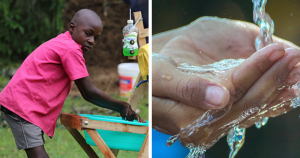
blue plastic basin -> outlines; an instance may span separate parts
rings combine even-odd
[[[96,129],[99,134],[102,138],[109,148],[114,149],[124,150],[135,151],[139,151],[142,145],[145,138],[146,134],[131,133],[115,131],[104,130]],[[91,120],[96,120],[109,122],[113,122],[127,124],[141,126],[148,126],[148,122],[144,123],[140,123],[136,120],[132,121],[126,121],[121,119],[123,118],[119,117],[107,116],[96,115],[84,114],[79,114],[80,116],[87,117]],[[87,144],[91,145],[96,146],[95,142],[92,139],[88,133],[84,130],[85,138]]]

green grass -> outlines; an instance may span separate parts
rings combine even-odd
[[[45,148],[50,157],[55,158],[81,158],[88,157],[81,147],[79,145],[66,129],[62,129],[58,128],[56,130],[54,138],[50,140],[50,138],[49,137],[45,135]],[[0,141],[0,157],[3,158],[25,158],[26,156],[25,151],[21,150],[19,151],[16,147],[12,133],[9,128],[0,128],[0,136],[1,134]],[[118,155],[118,157],[123,158],[128,158],[137,157],[138,153],[139,152],[127,151],[123,151],[121,150]],[[100,158],[104,158],[101,152],[98,148],[93,146],[94,151],[97,153]]]
[[[53,139],[51,139],[46,135],[44,135],[45,140],[46,144],[45,143],[45,148],[50,157],[55,158],[81,158],[88,157],[86,154],[76,141],[60,122],[58,118],[57,127]],[[67,98],[63,107],[62,112],[77,114],[82,113],[88,113],[96,115],[100,115],[119,116],[119,114],[110,110],[98,107],[92,104],[87,102],[81,97],[75,97],[71,98]],[[0,158],[12,158],[10,157],[19,158],[23,158],[27,156],[23,150],[18,151],[16,147],[12,133],[9,128],[0,127]],[[141,100],[138,108],[141,110],[140,115],[143,119],[148,120],[148,97],[145,97]],[[118,155],[119,158],[128,158],[137,157],[138,152],[128,151],[120,151]],[[104,157],[101,152],[98,148],[93,146],[94,151],[97,153],[100,158]],[[127,98],[121,98],[117,95],[113,95],[111,96],[119,100],[127,101]],[[82,134],[83,136],[83,131],[80,131]]]
[[[18,69],[21,65],[23,61],[17,61],[11,62],[13,61],[4,58],[4,59],[1,60],[0,65],[1,71],[4,69]]]
[[[3,88],[8,84],[9,80],[9,79],[2,74],[0,74],[0,92],[2,88]]]

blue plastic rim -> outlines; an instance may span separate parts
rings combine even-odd
[[[139,151],[142,145],[145,138],[146,134],[131,133],[124,132],[112,131],[96,129],[99,134],[102,138],[109,148],[113,149],[124,150],[135,151]],[[84,114],[79,114],[80,116],[87,117],[91,120],[96,120],[100,121],[113,122],[127,124],[141,126],[148,126],[148,122],[144,123],[137,122],[137,120],[132,121],[128,121],[122,120],[122,118],[121,117],[107,116],[96,115]],[[95,143],[86,131],[84,130],[85,137],[87,144],[95,146],[97,145]]]

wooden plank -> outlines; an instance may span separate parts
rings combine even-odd
[[[148,130],[148,126],[139,126],[124,124],[120,123],[110,122],[94,120],[83,119],[84,123],[86,121],[88,121],[88,124],[84,124],[83,123],[82,128],[89,129],[101,129],[105,130],[116,131],[132,133],[146,134]]]
[[[137,89],[133,88],[130,96],[127,102],[128,103],[132,106],[131,107],[134,111],[136,110],[141,99],[144,94],[145,90],[148,85],[147,83],[144,83],[140,85]],[[134,85],[134,87],[141,81],[143,80],[141,75],[139,72],[139,74]]]
[[[103,154],[105,158],[116,158],[112,152],[108,147],[101,137],[95,129],[86,129],[87,132],[91,137],[96,144],[99,149],[100,149]]]
[[[139,31],[139,36],[140,38],[144,38],[149,36],[149,31],[147,27],[146,29],[140,30]]]
[[[145,138],[142,146],[137,157],[138,158],[148,158],[148,154],[149,150],[148,147],[149,149],[149,143],[148,138],[149,140],[148,136],[149,134],[148,132]]]
[[[60,118],[61,124],[71,128],[78,129],[78,130],[82,130],[81,123],[82,125],[82,119],[84,118],[89,119],[86,117],[84,117],[72,114],[64,113],[62,113]]]
[[[140,47],[141,47],[145,45],[146,44],[146,40],[145,37],[138,37],[139,48]],[[134,18],[136,22],[141,16],[142,18],[142,15],[140,11],[138,12],[134,12]],[[135,26],[139,29],[137,30],[144,30],[144,26],[142,21],[140,22]]]
[[[82,148],[90,158],[98,158],[97,154],[95,152],[91,147],[92,146],[88,145],[83,137],[78,131],[77,129],[74,129],[67,126],[65,126],[66,128],[75,139]]]

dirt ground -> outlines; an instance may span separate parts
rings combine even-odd
[[[102,20],[103,24],[103,31],[101,35],[100,40],[94,48],[84,56],[86,60],[86,64],[91,78],[94,85],[101,90],[108,94],[114,94],[118,93],[119,89],[119,80],[117,70],[117,65],[120,63],[125,61],[125,59],[122,55],[122,46],[121,42],[123,37],[122,32],[123,27],[127,24],[127,20],[129,19],[129,4],[124,3],[122,0],[66,0],[66,6],[64,10],[64,29],[67,30],[69,23],[76,12],[81,9],[86,8],[90,9],[94,11],[99,15]],[[69,96],[80,95],[80,94],[76,86],[74,85],[71,90]]]
[[[118,94],[119,92],[119,83],[117,71],[117,67],[112,67],[104,68],[106,67],[89,66],[88,69],[91,79],[94,85],[95,86],[107,94]],[[80,94],[80,93],[77,88],[77,87],[73,81],[73,84],[71,90],[69,94],[69,97],[75,96],[79,96]]]

